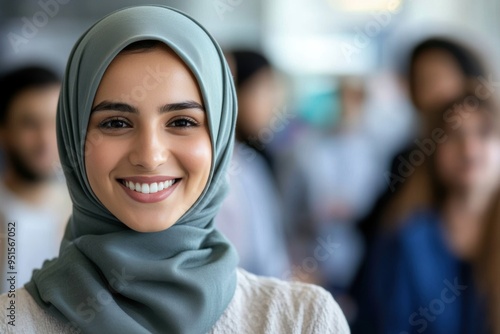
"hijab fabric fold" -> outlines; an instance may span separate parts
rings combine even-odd
[[[77,329],[84,333],[204,333],[210,330],[230,303],[236,287],[236,272],[237,256],[232,246],[214,227],[214,218],[227,190],[225,171],[231,159],[237,105],[234,87],[228,66],[218,45],[202,26],[186,15],[171,8],[162,6],[141,6],[122,9],[107,16],[92,26],[77,42],[70,55],[62,86],[57,115],[57,138],[60,157],[73,205],[73,213],[69,220],[58,258],[45,262],[41,269],[36,270],[25,288],[43,309],[65,322],[69,329]],[[85,139],[93,100],[103,74],[115,56],[127,45],[142,40],[155,40],[165,43],[184,61],[193,73],[201,90],[208,121],[213,153],[210,175],[206,186],[198,200],[172,227],[160,232],[142,233],[130,229],[110,213],[101,203],[92,191],[85,172]]]

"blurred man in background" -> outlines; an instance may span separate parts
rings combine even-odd
[[[71,209],[69,198],[66,187],[56,176],[58,160],[55,125],[55,120],[60,87],[60,78],[49,70],[39,67],[26,67],[6,74],[0,78],[0,144],[5,157],[5,167],[0,179],[0,227],[2,235],[0,242],[1,294],[10,288],[7,272],[17,272],[15,283],[16,287],[20,287],[30,279],[33,269],[41,266],[44,260],[57,256],[65,225]],[[14,268],[8,261],[8,256],[15,251]],[[7,235],[15,240],[15,247],[12,246],[12,239],[8,239]]]

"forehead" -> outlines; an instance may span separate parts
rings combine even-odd
[[[189,68],[176,53],[166,46],[162,45],[151,49],[128,52],[122,52],[115,57],[106,70],[98,87],[94,101],[94,105],[99,99],[106,98],[115,98],[134,97],[139,102],[153,95],[159,91],[166,95],[177,95],[177,98],[201,100],[198,84],[193,74]]]
[[[452,68],[459,69],[460,65],[458,61],[452,53],[446,50],[438,48],[434,48],[423,51],[415,58],[414,62],[415,66],[437,66],[445,68]]]
[[[51,114],[55,114],[60,88],[59,83],[42,87],[32,87],[21,91],[13,97],[8,107],[8,117],[14,117],[23,115],[36,113]]]
[[[134,74],[145,74],[154,75],[154,79],[169,79],[165,76],[166,70],[170,70],[169,72],[190,72],[190,71],[186,64],[169,48],[165,46],[160,46],[150,49],[128,52],[121,52],[114,58],[104,73],[103,80],[111,75],[127,77],[130,79],[134,79]]]

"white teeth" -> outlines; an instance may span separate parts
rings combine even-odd
[[[135,183],[131,181],[126,181],[124,182],[125,186],[132,190],[142,193],[146,194],[155,193],[166,189],[170,187],[174,184],[175,180],[172,180],[174,179],[162,182],[157,182],[149,184],[145,183]]]

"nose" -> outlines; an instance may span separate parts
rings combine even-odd
[[[129,159],[130,163],[135,166],[140,167],[148,171],[153,171],[167,161],[168,149],[163,137],[164,133],[158,130],[150,129],[144,129],[138,132],[136,136],[133,138],[133,142],[130,150]]]

